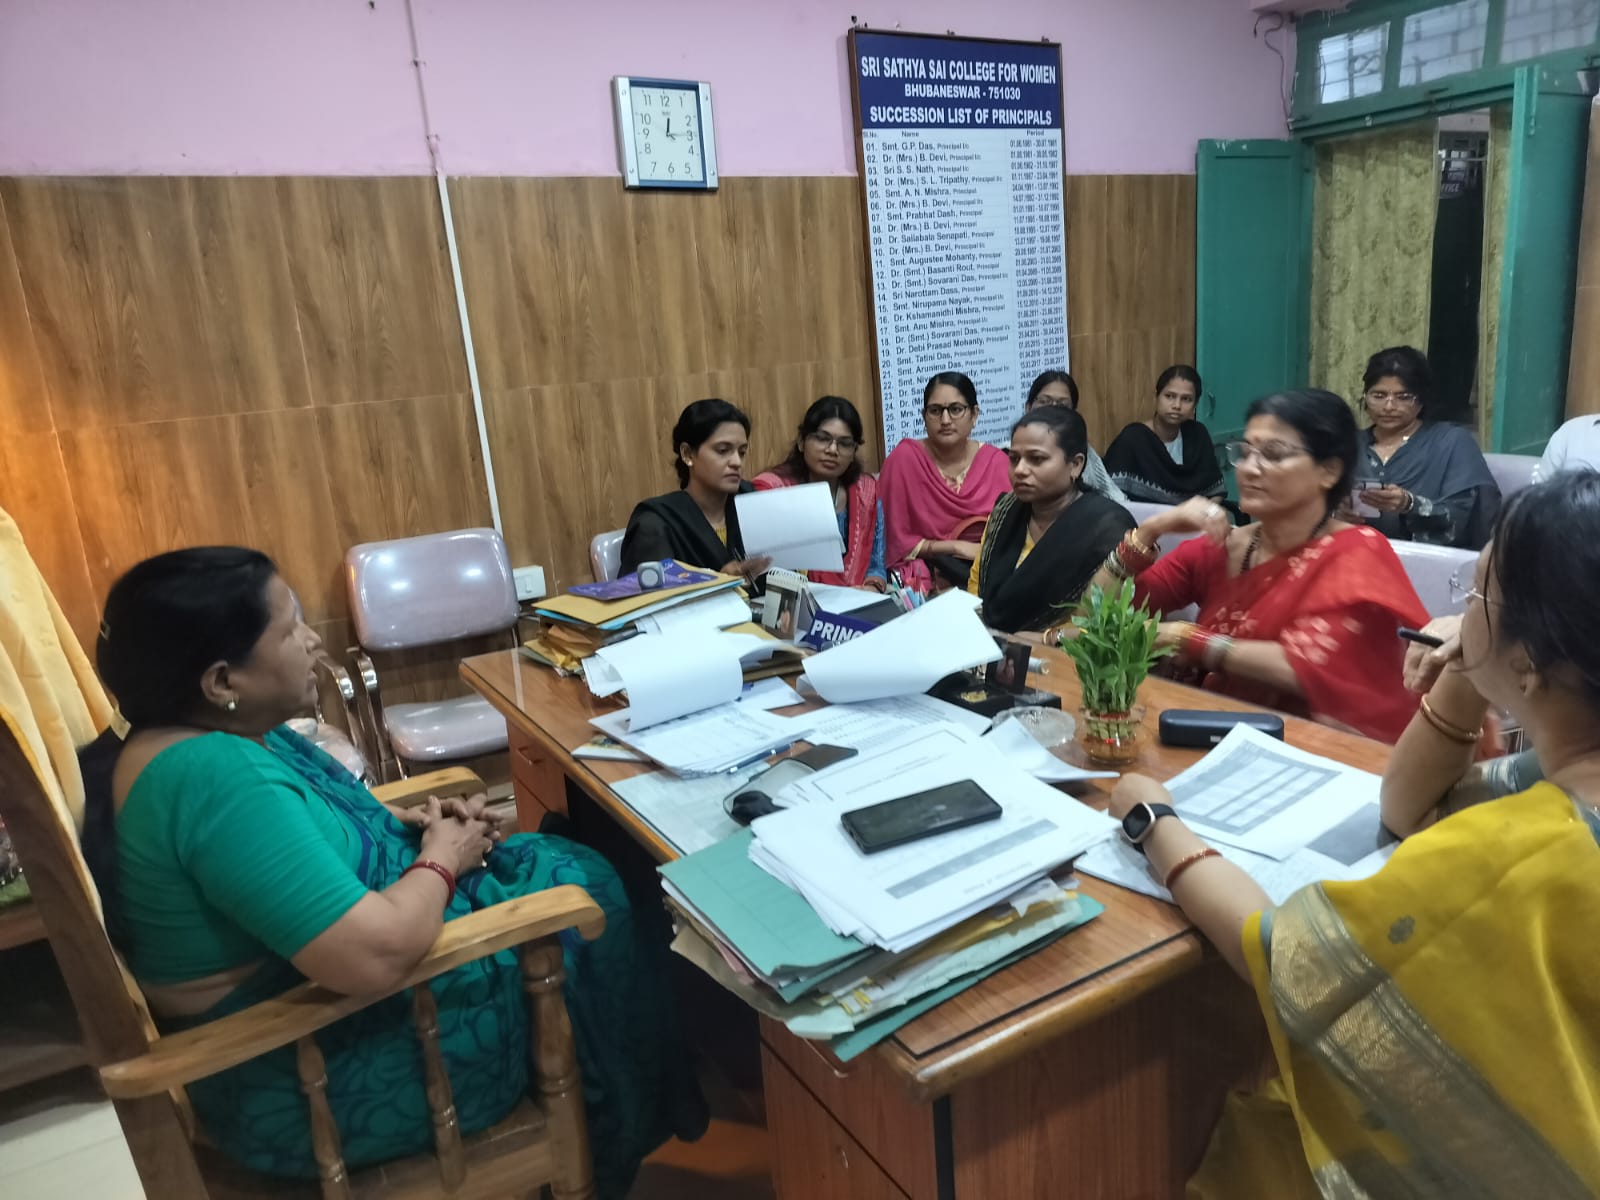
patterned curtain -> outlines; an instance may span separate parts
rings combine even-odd
[[[1355,403],[1367,358],[1379,349],[1405,343],[1426,350],[1429,328],[1433,242],[1438,203],[1436,131],[1432,122],[1338,140],[1318,146],[1313,214],[1310,381]]]
[[[1509,189],[1509,154],[1512,108],[1508,102],[1492,109],[1484,185],[1485,191],[1482,278],[1480,297],[1480,345],[1477,376],[1477,409],[1479,440],[1484,448],[1492,445],[1491,435],[1501,287]]]

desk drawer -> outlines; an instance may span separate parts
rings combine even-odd
[[[511,774],[520,830],[536,832],[545,812],[567,815],[564,771],[532,737],[508,722],[508,740]]]
[[[773,1137],[773,1178],[778,1200],[910,1200],[861,1146],[827,1111],[766,1045],[762,1047],[762,1065],[768,1125]]]
[[[912,1102],[902,1085],[881,1066],[876,1055],[870,1052],[849,1063],[843,1074],[812,1044],[791,1034],[780,1024],[764,1017],[761,1023],[763,1053],[786,1068],[789,1075],[880,1164],[900,1190],[914,1200],[938,1200],[934,1117],[932,1106]]]

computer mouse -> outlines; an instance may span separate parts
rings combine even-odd
[[[730,817],[741,826],[747,826],[755,819],[781,811],[780,806],[776,805],[768,794],[759,790],[745,790],[734,795],[728,810]]]

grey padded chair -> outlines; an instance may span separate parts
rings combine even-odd
[[[384,782],[408,775],[410,763],[436,764],[507,749],[505,720],[483,697],[475,695],[435,701],[384,706],[372,655],[437,645],[498,632],[507,634],[514,648],[519,610],[510,560],[500,535],[492,529],[478,528],[358,545],[346,552],[345,567],[356,645],[349,650],[366,703],[364,714],[372,755]]]
[[[626,530],[618,529],[597,534],[591,539],[590,550],[591,568],[595,582],[606,582],[616,579],[620,572],[620,553]]]

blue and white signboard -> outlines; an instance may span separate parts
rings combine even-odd
[[[1061,58],[1059,44],[979,40],[853,30],[848,40],[860,136],[861,174],[865,189],[885,450],[907,436],[923,435],[922,390],[931,374],[955,369],[970,375],[977,389],[981,415],[974,437],[1005,446],[1030,384],[1041,370],[1067,367]]]

